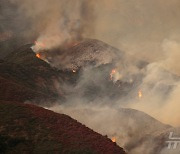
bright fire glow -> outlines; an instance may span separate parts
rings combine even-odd
[[[116,143],[114,142],[116,142],[116,138],[114,137],[111,138],[112,142]]]
[[[138,92],[138,97],[141,98],[142,98],[142,91],[140,89]]]
[[[76,73],[76,70],[73,69],[72,72],[75,73]]]
[[[112,69],[111,73],[110,74],[110,79],[112,80],[113,79],[113,75],[116,73],[116,69]]]
[[[37,58],[40,58],[40,54],[38,52],[36,55]]]

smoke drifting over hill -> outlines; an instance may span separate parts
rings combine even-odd
[[[179,106],[178,99],[179,101],[179,77],[176,69],[173,71],[164,65],[172,66],[166,58],[160,61],[148,63],[142,67],[138,67],[138,61],[134,60],[132,56],[120,54],[122,52],[122,51],[110,47],[97,40],[85,40],[87,41],[81,42],[67,52],[65,58],[66,64],[62,67],[72,71],[70,65],[75,64],[78,73],[78,66],[83,67],[77,82],[74,86],[68,85],[64,86],[65,91],[69,93],[65,104],[62,105],[60,101],[56,104],[61,104],[49,108],[54,111],[67,114],[71,116],[102,134],[111,138],[115,137],[118,144],[133,154],[146,153],[144,154],[160,153],[163,147],[161,143],[161,138],[168,135],[169,131],[175,130],[171,127],[164,124],[170,124],[173,126],[180,126],[179,119],[180,114],[178,106]],[[177,54],[175,46],[176,43],[169,40],[165,41],[163,46],[165,51],[171,49],[171,56],[166,56],[170,59],[172,55]],[[86,59],[95,61],[95,68],[91,66],[86,66]],[[103,57],[109,57],[110,61],[104,61],[97,55],[102,55],[101,52],[105,53]],[[76,49],[80,53],[82,52],[87,54],[79,54],[82,56],[76,56]],[[131,109],[133,108],[148,113],[149,115]],[[113,59],[114,56],[114,52],[120,53],[115,57],[118,59]],[[119,80],[127,84],[118,84]],[[112,70],[107,64],[114,66]],[[64,61],[59,61],[59,64],[64,64]],[[106,53],[110,49],[111,49],[111,52]],[[142,96],[138,96],[140,92]],[[152,118],[153,117],[159,120],[159,121]],[[92,49],[96,50],[94,53]],[[109,86],[110,83],[113,86]]]
[[[17,13],[19,17],[24,17],[25,22],[29,21],[30,27],[25,31],[25,35],[29,38],[31,34],[33,37],[37,37],[37,42],[42,42],[46,45],[46,49],[52,48],[62,44],[66,41],[71,40],[77,40],[82,39],[84,35],[89,35],[93,33],[93,25],[95,21],[95,16],[93,12],[93,1],[84,0],[80,0],[76,1],[71,0],[65,1],[67,0],[54,0],[53,2],[50,0],[42,0],[38,1],[34,0],[29,0],[25,1],[21,0],[14,0],[9,4],[13,4],[16,8]],[[23,23],[15,23],[20,25]]]
[[[75,88],[65,84],[65,89],[71,91],[72,89],[79,92],[78,95],[73,95],[68,98],[66,105],[52,107],[51,109],[59,112],[63,112],[69,114],[85,124],[101,133],[108,134],[112,137],[117,135],[124,141],[119,143],[125,145],[127,139],[129,145],[129,137],[135,142],[132,138],[137,139],[139,134],[143,130],[147,128],[139,129],[132,129],[137,121],[129,120],[129,125],[126,132],[126,127],[118,129],[120,124],[118,121],[122,119],[126,119],[125,115],[118,117],[119,114],[118,109],[122,107],[133,108],[143,111],[163,122],[175,126],[180,126],[180,116],[179,99],[180,85],[179,83],[180,69],[179,61],[180,57],[180,29],[179,31],[180,23],[180,12],[179,10],[180,4],[179,0],[114,0],[59,0],[6,0],[0,2],[1,6],[0,22],[2,23],[0,26],[0,41],[7,39],[16,35],[21,35],[31,41],[37,41],[37,45],[33,48],[36,53],[41,49],[52,49],[70,41],[79,41],[85,38],[95,38],[106,42],[124,51],[127,55],[123,60],[123,67],[118,60],[114,63],[117,73],[115,83],[119,79],[123,81],[127,81],[130,85],[134,76],[138,75],[142,76],[138,87],[132,88],[130,94],[121,99],[114,98],[112,100],[105,95],[103,95],[90,102],[83,98],[81,92],[92,82],[103,89],[105,85],[101,85],[101,71],[96,74],[88,67],[81,75]],[[147,149],[148,145],[153,145],[149,147],[154,147],[153,140],[148,140],[147,146],[141,147],[137,150],[136,148],[128,148],[135,150],[140,154],[139,150],[143,153],[151,153],[151,149]],[[136,63],[139,59],[147,61],[147,66],[140,68],[136,67]],[[143,94],[139,100],[138,96],[139,90]],[[109,105],[97,105],[105,102]],[[69,59],[68,53],[65,58]],[[125,120],[122,124],[127,124]],[[106,126],[105,131],[102,127]],[[8,33],[12,35],[4,35]],[[69,65],[72,65],[70,60]]]
[[[0,2],[2,10],[1,17],[1,31],[9,30],[16,34],[19,33],[25,36],[30,37],[37,38],[42,41],[43,40],[47,43],[47,47],[55,46],[62,43],[68,39],[79,39],[83,37],[94,38],[104,41],[116,47],[123,49],[137,57],[142,57],[151,60],[158,60],[164,58],[164,53],[162,49],[162,45],[165,39],[175,40],[179,43],[180,33],[179,29],[180,23],[178,19],[180,16],[179,8],[180,4],[179,0],[153,0],[149,1],[139,0],[133,0],[129,1],[125,0],[96,0],[98,1],[90,0],[79,0],[75,1],[71,0],[66,1],[64,0],[59,1],[57,0],[52,1],[48,0],[41,0],[37,1],[33,0],[29,0],[25,1],[21,0],[10,0],[6,1],[4,0]],[[50,40],[46,40],[48,36]]]

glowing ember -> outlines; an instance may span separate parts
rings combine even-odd
[[[116,142],[116,138],[114,137],[113,136],[111,140],[113,140],[111,141],[115,143]]]
[[[112,80],[113,79],[113,75],[116,73],[116,69],[113,69],[110,74],[110,79]]]
[[[139,89],[138,94],[139,99],[143,98],[142,97],[142,91],[140,90]]]
[[[76,70],[72,70],[73,73],[76,73]]]
[[[37,58],[41,58],[39,53],[37,53],[36,56]]]

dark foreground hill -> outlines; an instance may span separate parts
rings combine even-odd
[[[119,147],[109,139],[105,136],[101,136],[101,135],[86,127],[75,120],[66,115],[62,114],[58,114],[48,110],[32,105],[13,102],[9,102],[1,101],[0,104],[0,153],[61,153],[84,154],[92,154],[96,153],[109,154],[125,154],[122,148]]]
[[[6,57],[5,59],[0,61],[0,100],[12,101],[16,101],[23,102],[27,100],[31,100],[35,99],[38,100],[36,101],[45,99],[51,101],[52,99],[52,101],[58,98],[59,99],[63,99],[62,92],[61,88],[57,88],[55,84],[56,82],[61,83],[61,79],[57,70],[44,61],[36,57],[36,55],[32,50],[31,48],[32,44],[29,44],[17,49]]]

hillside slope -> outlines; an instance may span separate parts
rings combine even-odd
[[[58,99],[64,99],[62,95],[62,89],[56,87],[55,83],[58,82],[59,84],[62,83],[59,73],[56,69],[51,67],[49,64],[42,60],[36,57],[36,55],[32,50],[30,47],[33,46],[30,44],[28,45],[22,46],[21,48],[17,49],[6,57],[5,59],[0,61],[0,100],[13,101],[18,101],[23,102],[27,100],[32,100],[36,99],[36,101],[45,99],[51,101]]]
[[[86,154],[84,153],[92,154],[96,153],[109,154],[125,154],[122,148],[119,147],[108,138],[99,134],[79,123],[75,120],[66,115],[62,114],[58,114],[48,110],[32,105],[24,104],[13,102],[9,102],[1,101],[0,104],[0,152],[3,153],[61,153]]]

